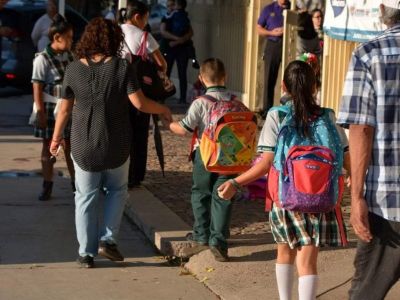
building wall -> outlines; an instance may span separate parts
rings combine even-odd
[[[264,40],[259,38],[255,28],[262,8],[267,4],[271,3],[273,0],[188,0],[188,11],[191,19],[194,32],[194,41],[199,62],[209,57],[217,57],[222,59],[225,63],[228,75],[228,80],[227,84],[230,89],[239,94],[250,109],[257,110],[260,106],[260,101],[262,101],[264,84],[263,81],[263,63],[262,59]],[[189,63],[188,73],[189,81],[193,83],[197,77],[198,71],[191,68]]]
[[[358,44],[354,42],[336,40],[325,36],[324,45],[323,69],[322,78],[322,91],[321,95],[322,105],[333,109],[338,112],[340,104],[343,88],[345,78],[353,50]]]
[[[246,9],[249,1],[245,0],[188,0],[188,10],[194,33],[194,41],[198,59],[202,61],[207,58],[212,57],[218,57],[224,61],[228,74],[229,88],[239,93],[243,93],[243,77],[244,73],[243,66],[243,60],[245,49],[246,19]],[[198,71],[191,68],[191,64],[189,64],[189,78],[192,83],[197,77]]]

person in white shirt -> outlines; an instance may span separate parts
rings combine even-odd
[[[138,111],[135,107],[131,106],[130,114],[131,124],[134,129],[132,142],[131,145],[128,187],[131,188],[139,186],[144,179],[146,170],[148,137],[150,117],[149,114]],[[142,43],[145,31],[144,30],[148,22],[149,12],[149,8],[145,3],[138,1],[128,1],[126,9],[124,8],[119,11],[119,22],[122,23],[121,28],[124,34],[123,57],[132,62],[132,55],[137,55]],[[146,52],[149,56],[163,73],[167,73],[167,64],[159,48],[159,45],[152,35],[148,32],[145,46]]]
[[[50,26],[53,21],[53,19],[57,12],[57,7],[56,0],[48,0],[47,5],[47,12],[41,17],[37,20],[33,28],[31,35],[32,41],[38,52],[40,52],[44,50],[50,42],[48,35],[48,33]]]

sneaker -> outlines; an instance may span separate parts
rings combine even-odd
[[[111,244],[104,241],[101,241],[99,245],[98,252],[98,254],[112,261],[123,261],[124,259],[123,255],[120,253],[118,249],[116,244]]]
[[[214,255],[215,260],[221,262],[225,262],[229,260],[228,251],[227,249],[222,249],[221,247],[217,246],[210,246],[211,253]]]
[[[93,268],[94,266],[94,260],[92,256],[87,255],[85,256],[79,256],[77,260],[77,263],[81,266],[79,267],[86,268]]]
[[[204,245],[208,245],[208,243],[206,242],[198,241],[194,239],[193,232],[189,232],[185,237],[187,241],[200,244]]]
[[[186,258],[190,258],[190,257],[195,255],[209,248],[207,244],[203,244],[196,242],[192,242],[192,245],[189,247],[183,249],[181,255],[182,253],[182,257]]]

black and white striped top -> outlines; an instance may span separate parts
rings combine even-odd
[[[129,155],[131,130],[129,120],[129,108],[131,104],[127,95],[134,93],[140,88],[134,67],[123,59],[114,57],[110,60],[96,63],[90,62],[89,67],[78,60],[69,64],[66,70],[63,85],[63,99],[75,100],[72,116],[71,145],[72,156],[80,168],[86,171],[96,172],[119,167],[126,161]]]

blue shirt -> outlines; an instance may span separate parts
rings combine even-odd
[[[341,106],[337,123],[346,128],[351,124],[368,125],[375,128],[371,160],[368,168],[365,185],[365,196],[370,211],[388,220],[400,222],[400,79],[400,23],[383,33],[374,39],[359,46],[353,53],[345,81]]]
[[[174,35],[181,37],[185,35],[189,31],[191,24],[190,26],[190,21],[188,15],[186,11],[182,9],[181,9],[172,13],[171,17],[169,19],[170,32]]]
[[[283,27],[284,18],[283,15],[283,11],[291,6],[288,2],[287,2],[285,7],[280,6],[277,1],[272,3],[264,7],[258,20],[258,25],[259,25],[269,31],[270,31],[276,28]],[[282,37],[275,37],[269,36],[268,39],[274,41],[278,41],[282,39]]]

